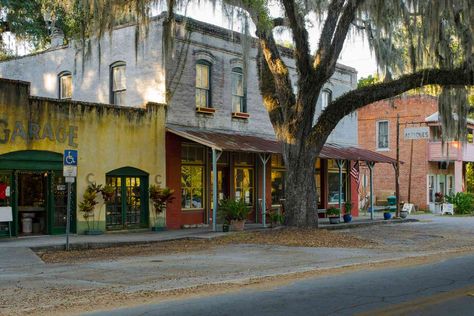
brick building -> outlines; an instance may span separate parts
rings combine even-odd
[[[463,190],[464,186],[465,162],[474,161],[473,144],[469,143],[464,144],[454,141],[448,143],[443,151],[440,139],[441,131],[437,110],[437,98],[425,95],[418,95],[414,96],[405,96],[391,100],[385,100],[374,103],[358,110],[359,130],[359,147],[375,151],[396,159],[396,144],[397,114],[399,115],[400,125],[400,159],[402,163],[400,169],[400,201],[408,202],[409,186],[410,160],[412,148],[412,140],[404,140],[403,131],[404,127],[429,126],[430,130],[430,138],[426,140],[414,140],[411,168],[411,188],[410,201],[422,209],[434,209],[435,193],[451,194]],[[393,166],[386,164],[377,164],[374,169],[374,195],[379,199],[395,191],[395,174]],[[361,191],[364,196],[368,190],[368,171],[364,168],[361,172]],[[474,122],[468,119],[468,133],[472,134]],[[414,122],[418,124],[406,124]]]

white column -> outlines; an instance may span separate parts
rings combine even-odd
[[[454,178],[455,186],[454,188],[456,193],[458,192],[462,192],[463,188],[463,180],[464,182],[463,175],[463,161],[455,161],[454,164]]]

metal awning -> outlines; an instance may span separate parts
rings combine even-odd
[[[219,151],[261,153],[282,153],[282,144],[274,138],[261,136],[257,136],[233,133],[228,133],[183,127],[172,126],[168,126],[167,131],[171,133]],[[368,150],[350,146],[343,146],[330,143],[326,143],[321,151],[319,157],[325,159],[332,159],[373,162],[378,163],[386,163],[395,164],[396,160],[387,156]]]

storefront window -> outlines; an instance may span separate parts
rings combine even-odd
[[[328,203],[339,203],[339,170],[337,164],[335,160],[328,160]],[[342,188],[341,201],[345,203],[347,192],[347,163],[346,161],[342,169]]]
[[[182,209],[200,209],[204,208],[204,165],[205,149],[202,145],[188,144],[182,144],[182,152],[181,159],[182,157],[181,176],[181,205]]]
[[[317,158],[315,165],[315,179],[316,189],[318,200],[318,206],[321,202],[321,162],[320,158]]]
[[[235,199],[243,199],[246,205],[252,206],[254,202],[254,168],[235,168]]]
[[[285,170],[284,161],[282,155],[274,154],[271,157],[271,165],[272,169],[271,174],[271,189],[272,205],[278,205],[282,202],[280,201],[285,198],[285,175],[286,171]]]

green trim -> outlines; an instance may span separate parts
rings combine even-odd
[[[119,177],[123,176],[144,177],[148,177],[149,175],[148,173],[139,169],[133,167],[127,166],[129,167],[125,167],[113,170],[107,173],[106,172],[106,176],[114,176]]]
[[[34,171],[53,170],[62,170],[63,160],[63,155],[59,153],[52,152],[46,151],[18,151],[9,153],[0,155],[0,169],[28,170]]]

